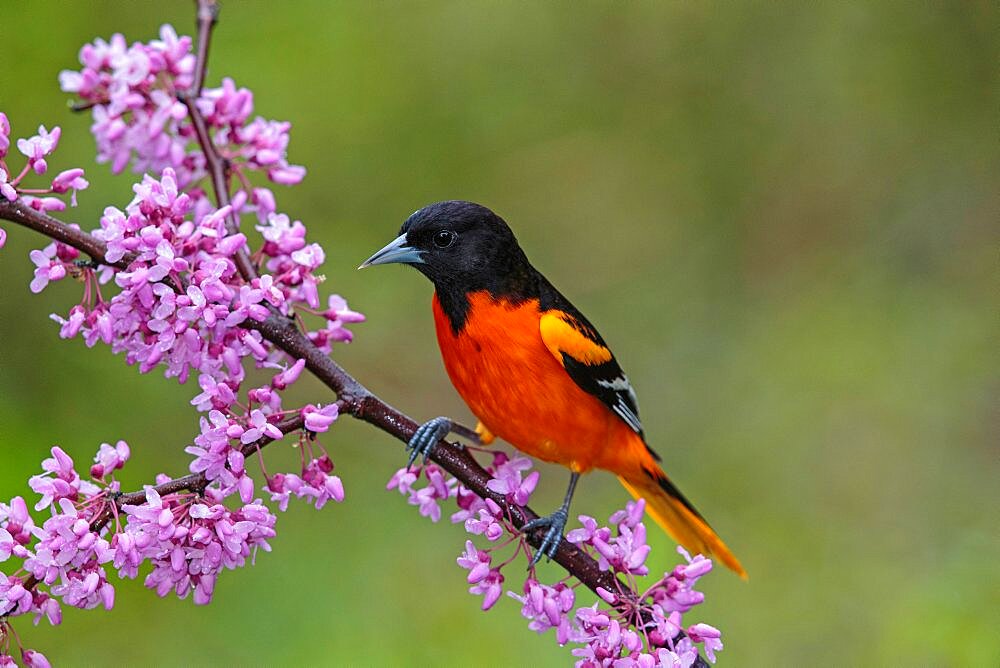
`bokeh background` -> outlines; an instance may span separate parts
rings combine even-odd
[[[599,325],[638,389],[646,428],[667,469],[738,553],[752,575],[748,585],[721,570],[704,582],[708,600],[695,616],[724,630],[726,665],[996,665],[1000,659],[1000,543],[998,461],[997,257],[1000,165],[997,11],[995,3],[296,3],[226,2],[213,46],[208,84],[228,75],[255,91],[259,113],[294,122],[290,159],[310,169],[303,186],[279,192],[279,208],[302,220],[327,250],[326,285],[370,317],[336,358],[388,400],[421,420],[440,414],[472,419],[446,380],[436,349],[429,310],[430,285],[403,267],[356,272],[357,263],[392,237],[407,214],[427,202],[458,197],[489,204],[510,222],[533,261]],[[162,665],[566,665],[569,651],[528,631],[512,600],[482,614],[453,561],[466,538],[460,526],[433,525],[383,486],[404,457],[398,442],[346,419],[325,440],[347,485],[347,501],[319,512],[296,503],[279,521],[279,536],[254,567],[222,576],[211,607],[157,597],[136,581],[120,587],[114,612],[67,610],[62,628],[17,626],[23,637],[61,665],[157,664]],[[183,472],[197,419],[187,402],[197,390],[153,375],[142,377],[107,350],[59,340],[48,313],[67,311],[79,292],[69,281],[32,297],[27,253],[40,239],[12,226],[0,260],[0,498],[20,494],[53,442],[86,461],[100,442],[127,438],[135,455],[122,478],[135,489],[158,471]],[[0,104],[21,137],[39,122],[65,130],[52,168],[84,165],[93,184],[70,216],[91,229],[105,205],[128,203],[131,179],[94,164],[88,116],[71,114],[55,80],[85,42],[120,30],[131,40],[152,38],[163,21],[192,32],[192,3],[6,3],[0,28]],[[627,497],[610,475],[587,477],[573,510],[605,517]],[[547,468],[535,506],[545,510],[560,500],[566,474]],[[675,560],[669,539],[656,535],[652,563],[665,568]],[[327,391],[311,379],[296,387],[297,400],[327,400]],[[288,452],[267,453],[279,468]]]

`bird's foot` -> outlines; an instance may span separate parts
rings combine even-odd
[[[453,425],[452,421],[445,417],[437,417],[420,425],[405,447],[410,452],[406,468],[410,468],[419,456],[423,456],[425,464],[435,444],[450,433]]]
[[[420,425],[405,447],[410,452],[406,468],[410,468],[419,456],[423,456],[423,460],[425,464],[435,444],[452,432],[477,444],[481,444],[481,440],[475,429],[471,429],[442,416],[430,420]]]
[[[522,527],[521,531],[526,534],[538,528],[548,527],[548,530],[530,562],[532,566],[536,565],[544,554],[550,560],[554,558],[559,545],[563,537],[563,532],[568,520],[568,509],[560,508],[548,516],[538,518],[529,522]]]

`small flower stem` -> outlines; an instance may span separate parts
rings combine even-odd
[[[8,182],[11,186],[16,188],[22,179],[27,175],[31,168],[31,161],[29,160],[16,178]]]

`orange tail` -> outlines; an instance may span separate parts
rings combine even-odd
[[[659,467],[653,464],[651,470],[643,465],[637,474],[619,477],[620,483],[636,498],[645,498],[646,510],[662,529],[689,551],[716,558],[746,581],[748,575],[738,560],[714,531],[667,477]]]

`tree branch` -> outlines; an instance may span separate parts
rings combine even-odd
[[[216,0],[196,0],[197,10],[198,38],[195,73],[195,79],[192,86],[192,91],[195,97],[199,96],[204,85],[204,80],[207,69],[207,62],[212,30],[217,22],[220,10]]]
[[[117,263],[109,263],[104,259],[107,248],[104,242],[74,226],[54,218],[27,205],[20,198],[12,202],[0,196],[0,218],[22,225],[52,239],[73,247],[87,254],[96,261],[121,269],[126,268],[131,260],[123,258]]]
[[[247,320],[239,326],[259,331],[263,337],[294,359],[305,359],[307,368],[339,397],[345,413],[370,424],[405,443],[413,436],[418,425],[416,421],[378,397],[342,367],[316,347],[291,319],[278,315],[272,315],[262,322]],[[480,497],[492,499],[508,513],[515,527],[519,528],[538,516],[529,508],[508,503],[505,497],[489,490],[486,485],[492,478],[466,449],[442,440],[431,451],[430,458]],[[85,252],[98,263],[109,264],[105,259],[106,245],[100,240],[52,217],[26,206],[20,201],[8,202],[0,197],[0,218],[22,225]],[[597,562],[573,544],[562,540],[554,560],[594,592],[599,587],[612,591],[618,590],[612,575],[599,569]],[[527,535],[529,543],[537,548],[546,530],[539,529]],[[127,267],[127,257],[112,265],[121,269]]]

